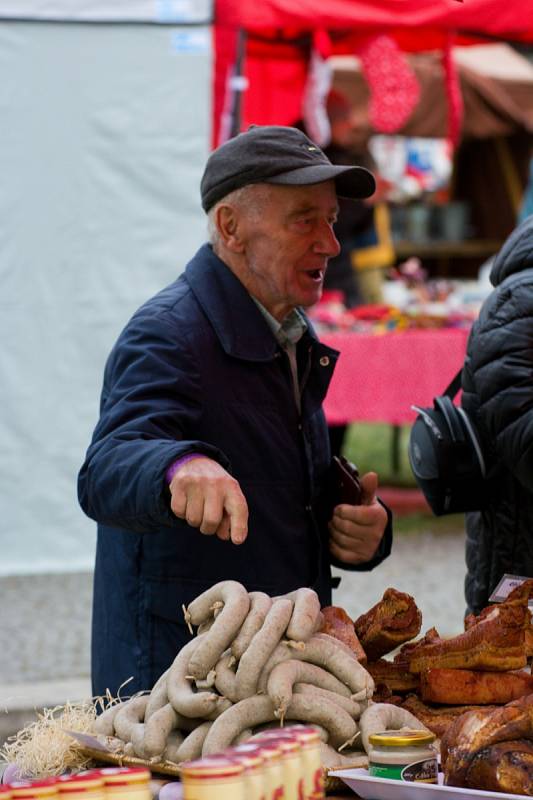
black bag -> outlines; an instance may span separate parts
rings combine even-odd
[[[454,404],[453,400],[461,385],[461,369],[441,396],[435,397],[433,408],[411,407],[419,413],[410,432],[409,445],[409,461],[417,482],[433,512],[436,516],[482,509],[487,505],[490,494],[486,482],[486,461],[479,435],[472,420],[464,410]]]

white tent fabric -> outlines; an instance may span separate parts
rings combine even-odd
[[[91,569],[94,555],[95,523],[84,517],[76,498],[76,477],[97,418],[104,361],[116,337],[135,309],[147,298],[174,279],[205,237],[205,220],[200,208],[199,181],[209,148],[211,33],[209,26],[144,25],[18,22],[0,21],[0,287],[0,385],[2,389],[0,425],[0,575]],[[61,3],[16,3],[17,6],[57,6]],[[15,3],[0,3],[0,13]]]
[[[0,0],[0,18],[9,19],[19,19],[98,22],[151,22],[167,24],[207,24],[212,20],[211,0]]]

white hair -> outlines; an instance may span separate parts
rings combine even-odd
[[[240,210],[245,209],[248,216],[254,219],[258,219],[262,213],[265,190],[265,184],[249,184],[231,192],[216,203],[207,213],[207,228],[208,240],[216,252],[217,247],[220,243],[220,234],[216,222],[216,211],[220,205],[231,205],[235,206]]]

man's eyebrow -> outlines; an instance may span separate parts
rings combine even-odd
[[[296,217],[310,213],[314,213],[320,210],[317,205],[304,205],[306,206],[301,206],[295,209],[289,213],[289,217]],[[339,205],[331,206],[328,212],[333,215],[337,215],[339,212]]]

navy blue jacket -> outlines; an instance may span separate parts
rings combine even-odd
[[[183,622],[182,607],[219,579],[236,579],[248,588],[277,595],[305,585],[316,589],[323,605],[331,603],[331,578],[327,536],[328,505],[325,494],[330,455],[322,404],[339,353],[320,343],[310,328],[297,346],[303,410],[298,414],[293,394],[289,362],[249,293],[207,244],[200,249],[179,278],[138,310],[115,344],[106,365],[99,420],[79,478],[79,500],[85,512],[99,523],[94,588],[92,656],[93,693],[116,692],[121,682],[133,676],[126,692],[150,688],[190,637]],[[238,480],[249,507],[249,535],[240,547],[200,533],[172,515],[164,475],[169,464],[187,452],[201,452],[217,460]],[[370,569],[390,553],[390,529],[374,559],[358,569]]]

